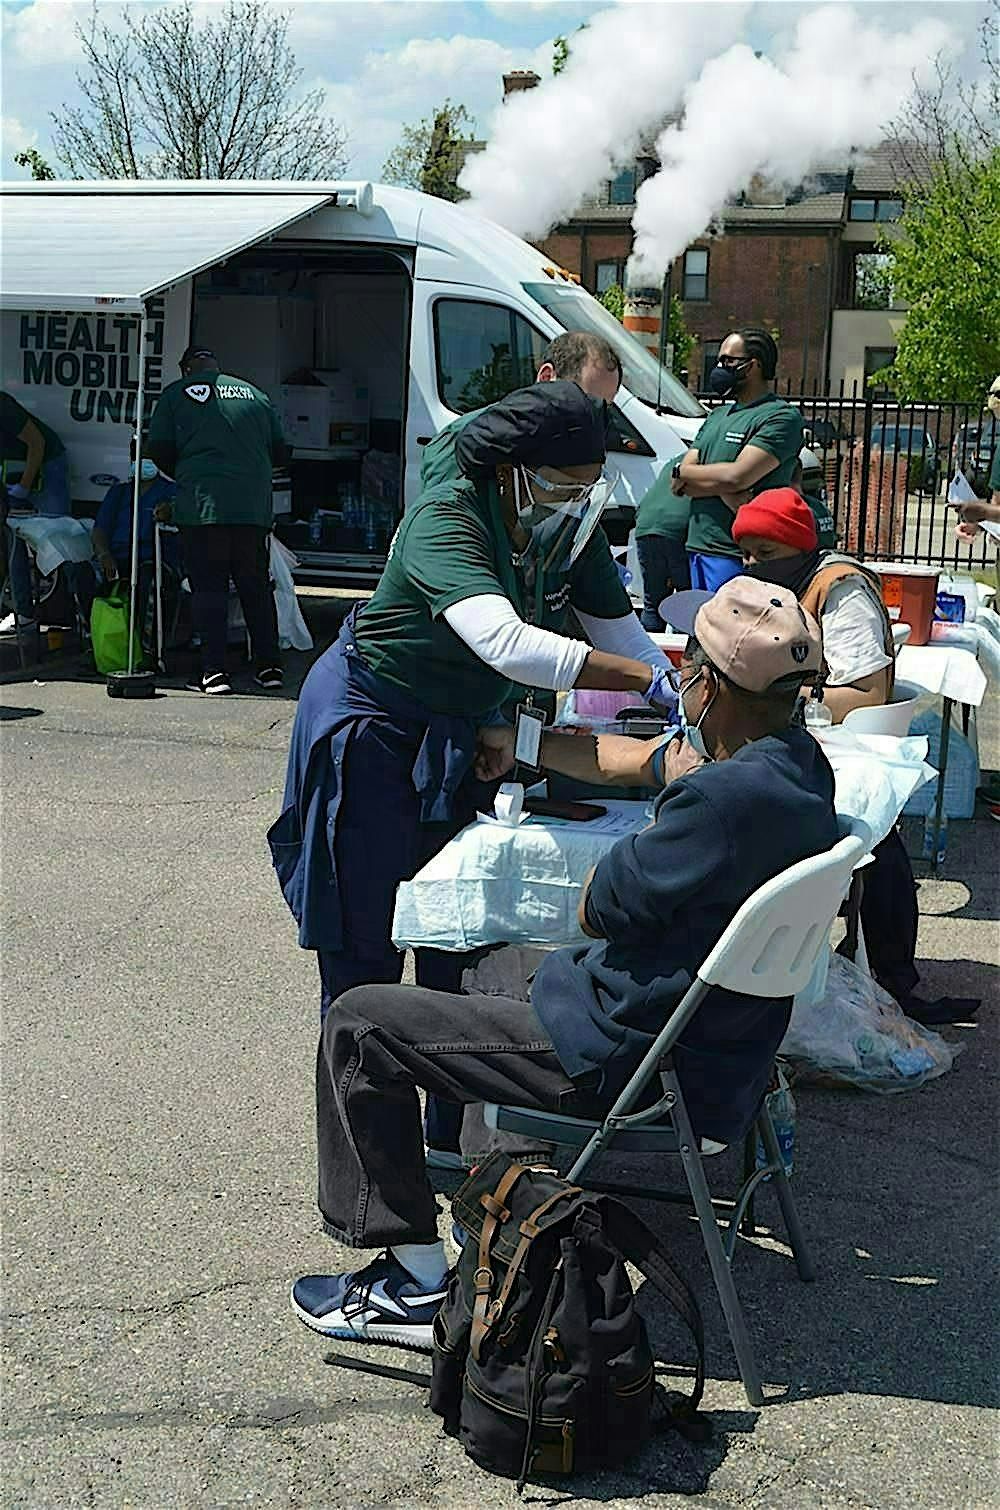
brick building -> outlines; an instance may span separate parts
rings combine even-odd
[[[861,387],[868,377],[891,363],[906,309],[895,301],[878,239],[903,211],[898,184],[906,175],[897,152],[888,144],[839,164],[819,165],[802,186],[772,185],[758,178],[724,210],[718,226],[697,239],[674,263],[669,274],[670,291],[682,300],[686,328],[697,338],[687,363],[689,386],[701,390],[723,338],[739,324],[758,324],[775,332],[781,355],[780,377],[798,391]],[[574,215],[538,245],[554,264],[579,275],[584,286],[596,294],[625,281],[625,269],[632,245],[631,221],[638,186],[658,168],[653,138],[641,148],[636,161],[588,198]],[[539,77],[528,70],[504,75],[504,96],[536,86]]]
[[[689,384],[701,388],[723,338],[738,324],[758,324],[773,331],[781,346],[781,375],[798,391],[857,384],[892,361],[905,310],[895,304],[876,239],[901,212],[891,151],[885,146],[846,167],[817,169],[808,183],[790,190],[755,181],[738,202],[725,206],[720,225],[698,238],[672,266],[669,277],[670,292],[682,300],[685,323],[697,342],[688,360]],[[623,284],[632,242],[631,220],[637,187],[658,165],[649,155],[608,183],[539,245],[556,264],[580,275],[583,285],[598,295],[614,284]]]

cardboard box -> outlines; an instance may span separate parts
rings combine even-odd
[[[286,439],[293,447],[313,450],[366,449],[368,445],[369,423],[369,394],[366,386],[357,383],[349,373],[337,370],[313,373],[317,380],[315,384],[282,385],[279,399],[281,419]]]

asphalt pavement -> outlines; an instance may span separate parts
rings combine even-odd
[[[203,698],[172,685],[151,703],[116,702],[58,658],[5,685],[2,696],[4,1450],[1,1500],[5,1507],[291,1507],[489,1510],[519,1504],[513,1485],[480,1472],[442,1432],[417,1388],[324,1367],[324,1345],[291,1317],[287,1288],[297,1273],[345,1267],[345,1252],[320,1234],[314,1203],[313,1080],[319,985],[273,882],[264,834],[279,805],[294,694]],[[980,1510],[998,1504],[995,1331],[998,829],[986,816],[952,828],[943,879],[921,883],[920,963],[926,992],[982,995],[977,1023],[945,1031],[963,1049],[951,1073],[919,1091],[889,1098],[810,1087],[800,1089],[795,1189],[820,1268],[817,1284],[801,1285],[782,1241],[742,1243],[736,1272],[770,1399],[763,1410],[746,1405],[693,1222],[676,1211],[645,1207],[700,1293],[708,1335],[707,1407],[716,1431],[706,1447],[664,1435],[625,1470],[529,1487],[524,1504],[834,1510]],[[683,1340],[653,1299],[643,1302],[663,1359],[684,1362]],[[997,766],[996,700],[979,721],[983,765]],[[319,634],[328,636],[342,605],[314,598],[307,611]],[[712,1166],[718,1190],[731,1189],[737,1172],[728,1154]],[[777,1220],[770,1193],[758,1203],[765,1227]]]

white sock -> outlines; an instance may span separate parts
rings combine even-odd
[[[442,1240],[426,1244],[402,1244],[392,1245],[389,1251],[423,1289],[432,1293],[441,1287],[449,1269]]]

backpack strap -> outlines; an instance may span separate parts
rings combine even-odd
[[[621,1255],[643,1273],[668,1302],[687,1327],[695,1344],[697,1358],[695,1378],[690,1396],[680,1396],[680,1408],[674,1411],[674,1423],[683,1428],[682,1423],[695,1417],[703,1394],[705,1373],[704,1329],[698,1302],[686,1280],[672,1264],[652,1231],[633,1211],[615,1199],[605,1198],[601,1201],[606,1236]]]
[[[470,1333],[470,1347],[474,1358],[478,1360],[482,1343],[490,1328],[488,1317],[493,1279],[491,1264],[491,1246],[498,1227],[510,1218],[510,1210],[504,1203],[511,1190],[526,1169],[524,1165],[513,1163],[504,1172],[493,1192],[483,1194],[479,1200],[486,1212],[479,1240],[478,1263],[474,1276],[474,1299]]]
[[[474,1359],[478,1362],[482,1345],[499,1321],[532,1242],[541,1232],[540,1219],[559,1202],[583,1194],[579,1187],[567,1185],[550,1196],[519,1225],[520,1241],[510,1262],[498,1297],[490,1303],[492,1272],[487,1235],[488,1225],[490,1242],[498,1224],[489,1217],[484,1225],[479,1250],[479,1267],[476,1272],[476,1296],[470,1335],[470,1350]],[[480,1312],[480,1282],[486,1284]],[[498,1198],[505,1181],[501,1181],[495,1194]],[[524,1166],[513,1166],[520,1173],[524,1173]],[[503,1219],[510,1217],[508,1210]],[[484,1205],[488,1197],[483,1197]]]

